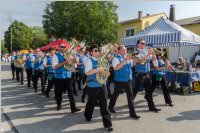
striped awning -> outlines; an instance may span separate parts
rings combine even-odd
[[[187,46],[200,45],[200,36],[197,35],[187,30],[180,26],[175,23],[161,17],[161,18],[156,21],[155,23],[148,27],[143,30],[134,36],[129,37],[121,38],[120,42],[126,46],[129,47],[136,45],[138,39],[143,39],[147,42],[146,43],[153,47],[168,47]]]

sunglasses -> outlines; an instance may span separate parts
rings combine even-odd
[[[145,45],[145,43],[140,43],[143,45]]]
[[[66,46],[60,46],[60,48],[66,48]]]
[[[94,50],[94,52],[99,52],[99,50]]]

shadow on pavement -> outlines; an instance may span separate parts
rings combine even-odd
[[[200,120],[200,110],[195,110],[191,111],[187,111],[179,113],[179,116],[175,116],[167,118],[168,121],[173,121],[174,122],[188,120]]]

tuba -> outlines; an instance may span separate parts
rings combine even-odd
[[[24,61],[23,60],[23,55],[19,55],[17,59],[14,60],[14,65],[18,68],[23,68]]]
[[[74,38],[73,37],[70,47],[65,54],[64,58],[66,59],[70,59],[70,61],[68,63],[64,64],[64,68],[69,71],[72,71],[74,69],[76,61],[77,60],[73,59],[72,54],[72,50],[76,47],[74,46],[79,46],[80,45],[79,41],[78,41]]]
[[[109,71],[110,67],[109,60],[108,61],[107,57],[109,53],[113,53],[114,49],[115,51],[115,46],[112,44],[108,44],[108,46],[107,50],[106,50],[98,61],[98,66],[96,67],[102,67],[104,71]],[[108,77],[107,73],[106,75],[100,71],[96,73],[96,77],[97,81],[101,84],[103,84],[107,81]]]

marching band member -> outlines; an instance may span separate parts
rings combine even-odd
[[[26,74],[27,74],[28,87],[31,87],[32,74],[33,68],[33,54],[34,56],[33,51],[30,47],[29,52],[29,53],[24,55],[23,59],[25,63]]]
[[[70,61],[70,59],[65,59],[66,50],[66,46],[64,44],[60,44],[59,47],[59,52],[53,56],[53,60],[52,60],[54,72],[55,84],[55,93],[57,105],[57,110],[61,110],[62,98],[63,91],[67,90],[68,92],[69,102],[70,100],[71,113],[74,113],[79,111],[82,109],[78,109],[75,104],[75,100],[73,96],[72,85],[72,80],[71,78],[72,72],[64,68],[64,65]]]
[[[84,68],[83,59],[84,55],[84,51],[83,47],[79,49],[79,53],[77,53],[77,58],[78,62],[77,67],[78,71],[77,75],[78,73],[78,89],[81,90],[81,83],[83,83]]]
[[[17,82],[20,82],[21,80],[21,85],[25,84],[23,83],[24,77],[23,75],[24,71],[24,65],[23,56],[19,51],[17,54],[17,58],[15,59],[16,65],[15,63],[16,72],[16,76]]]
[[[13,80],[15,79],[15,68],[14,61],[16,58],[16,52],[14,51],[12,52],[11,61],[11,68],[12,72]]]
[[[96,45],[92,46],[91,47],[92,53],[92,57],[86,61],[85,72],[85,73],[87,76],[87,91],[88,99],[85,110],[84,114],[86,121],[91,121],[95,105],[97,100],[99,100],[99,103],[101,115],[103,120],[103,124],[105,128],[107,128],[108,131],[112,131],[113,130],[112,125],[110,113],[108,112],[107,105],[106,91],[103,85],[98,82],[96,78],[96,73],[103,70],[101,69],[103,68],[98,68],[97,63],[98,65],[99,50]],[[109,71],[108,71],[104,73],[109,75]]]
[[[156,87],[157,83],[157,82],[161,83],[161,86],[163,93],[165,101],[165,103],[169,105],[169,106],[173,106],[171,97],[170,96],[166,81],[165,76],[165,72],[166,66],[164,60],[163,61],[161,53],[156,54],[153,58],[153,62],[154,68],[152,71],[152,93],[153,93]],[[157,59],[156,57],[157,55]]]
[[[85,98],[86,94],[87,90],[86,92],[87,88],[87,81],[86,83],[87,79],[87,76],[84,71],[83,84],[83,88],[82,86],[83,91],[81,99],[82,104],[83,103],[85,103]],[[91,52],[90,47],[86,47],[86,53],[83,58],[83,60],[84,68],[86,66],[87,60],[91,58]]]
[[[44,94],[45,94],[45,82],[44,84],[45,76],[43,62],[43,57],[42,53],[41,53],[39,48],[38,47],[35,51],[35,55],[33,57],[33,64],[34,62],[33,69],[33,86],[36,93],[38,90],[38,85],[37,87],[38,83],[38,78],[40,78],[41,82],[41,86],[42,88],[41,93]]]
[[[52,65],[52,61],[53,57],[55,54],[55,49],[53,48],[49,48],[49,55],[45,56],[44,61],[43,59],[43,64],[45,68],[47,73],[47,77],[48,83],[47,88],[45,92],[46,97],[49,98],[49,93],[52,88],[53,88],[54,82],[54,71]]]
[[[149,111],[156,112],[160,111],[161,109],[156,108],[154,103],[153,101],[152,92],[152,88],[150,76],[149,74],[150,70],[150,61],[153,51],[145,47],[145,41],[142,39],[141,39],[137,41],[137,55],[135,54],[136,59],[135,72],[135,87],[133,87],[133,92],[134,98],[135,98],[137,94],[141,87],[144,87],[145,89],[145,97],[148,103]],[[145,61],[143,64],[142,61]]]
[[[132,74],[131,65],[130,56],[125,57],[126,52],[126,48],[122,45],[118,47],[116,56],[113,58],[112,65],[114,69],[114,92],[110,99],[109,108],[110,112],[115,113],[117,112],[114,109],[114,107],[116,103],[116,101],[122,89],[125,89],[127,97],[128,105],[129,109],[129,113],[130,117],[135,118],[133,119],[138,119],[141,117],[136,114],[134,106],[134,102],[132,100],[133,98],[131,86]]]

